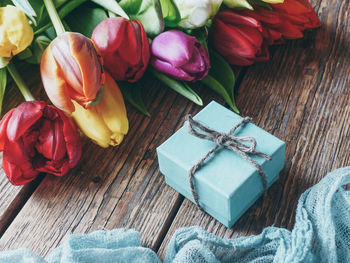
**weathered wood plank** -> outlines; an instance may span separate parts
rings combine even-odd
[[[166,247],[175,230],[180,227],[198,225],[217,235],[227,238],[260,233],[264,227],[272,225],[289,228],[293,228],[295,210],[300,194],[316,183],[331,170],[343,166],[350,165],[349,140],[350,93],[349,89],[350,81],[350,52],[348,48],[350,28],[350,20],[347,15],[350,10],[349,3],[335,0],[312,1],[319,11],[324,26],[316,32],[307,33],[304,40],[290,42],[285,46],[276,47],[272,58],[268,63],[255,65],[249,69],[242,82],[239,90],[238,105],[244,115],[251,116],[258,125],[287,142],[287,146],[285,167],[278,181],[269,189],[267,198],[259,200],[235,225],[232,229],[228,229],[209,216],[201,212],[189,201],[185,200],[180,208],[168,233],[158,252],[160,256],[164,257]]]

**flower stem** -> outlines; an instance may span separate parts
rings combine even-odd
[[[10,62],[7,67],[7,69],[10,74],[17,85],[19,89],[26,101],[34,101],[35,99],[29,90],[27,86],[24,82],[22,78],[16,69],[13,63],[11,62]]]
[[[54,5],[52,1],[53,0],[44,0],[44,4],[47,10],[52,23],[55,29],[57,35],[59,35],[65,32],[65,29],[60,18]]]

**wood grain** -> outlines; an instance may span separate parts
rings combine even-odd
[[[269,189],[267,198],[258,200],[235,225],[232,229],[228,229],[210,216],[200,211],[190,201],[185,200],[179,210],[158,252],[162,259],[165,254],[165,249],[174,231],[180,227],[198,225],[211,232],[222,237],[229,238],[260,233],[263,228],[272,225],[292,229],[294,222],[294,216],[298,198],[305,190],[316,183],[330,171],[343,166],[350,165],[349,140],[350,95],[349,86],[350,63],[349,59],[350,53],[348,48],[350,33],[349,4],[342,1],[331,0],[313,1],[318,11],[324,26],[315,32],[307,32],[305,39],[291,42],[286,45],[275,48],[271,59],[268,63],[255,65],[249,68],[240,86],[237,104],[244,115],[253,117],[256,124],[287,142],[285,167],[280,175],[280,179]]]

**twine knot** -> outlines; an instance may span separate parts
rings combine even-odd
[[[217,145],[224,146],[227,141],[229,141],[230,137],[225,134],[218,134],[214,137],[214,141]]]
[[[204,139],[215,142],[216,144],[210,151],[191,168],[189,174],[189,178],[192,195],[198,207],[202,210],[199,204],[199,199],[198,195],[195,190],[194,179],[193,181],[195,172],[199,169],[207,158],[218,149],[221,147],[224,147],[238,154],[244,159],[253,165],[258,171],[263,183],[264,191],[266,194],[267,186],[267,182],[266,175],[261,166],[248,155],[249,154],[259,156],[264,158],[267,160],[271,160],[271,157],[263,153],[256,151],[256,146],[257,144],[255,138],[249,136],[243,137],[233,136],[234,132],[240,127],[241,127],[247,123],[251,122],[251,118],[247,117],[244,118],[239,122],[227,133],[218,132],[199,122],[194,120],[191,115],[186,115],[186,122],[188,125],[189,133],[199,138]]]

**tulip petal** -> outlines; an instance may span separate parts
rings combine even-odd
[[[5,114],[0,123],[0,151],[3,151],[4,149],[5,143],[7,139],[7,126],[9,121],[11,117],[13,112],[16,109],[11,109],[10,111]]]
[[[75,111],[71,114],[77,124],[84,134],[92,140],[97,144],[104,148],[108,147],[112,133],[107,127],[103,119],[99,117],[99,115],[96,108],[101,102],[95,106],[91,106],[89,109],[85,109],[80,105],[74,101],[73,102],[75,106]]]
[[[179,67],[187,63],[191,59],[193,51],[194,45],[197,41],[195,38],[177,30],[169,30],[157,36],[153,41],[151,46],[152,54],[161,60],[166,61],[175,67]]]
[[[15,7],[11,5],[7,5],[6,7],[0,7],[0,57],[11,57],[23,51],[29,46],[32,41],[34,36],[32,27],[30,25],[25,15],[22,11]]]
[[[203,60],[203,58],[199,51],[198,47],[197,49],[194,49],[192,55],[191,59],[183,66],[182,67],[183,70],[190,74],[194,74],[198,72],[202,72],[205,70],[206,66]],[[200,45],[196,45],[197,47]]]
[[[191,75],[193,76],[190,75],[185,71],[180,68],[173,67],[172,65],[167,62],[160,60],[156,58],[151,58],[151,62],[152,66],[160,72],[171,76],[176,79],[187,81],[193,81],[195,80],[195,76]]]
[[[57,112],[59,116],[62,121],[61,125],[61,129],[63,133],[64,139],[66,146],[66,152],[67,150],[69,168],[71,169],[77,165],[81,157],[82,150],[80,138],[76,130],[76,128],[70,119],[67,118],[63,112],[58,110]],[[54,106],[50,106],[48,107],[52,107]]]
[[[101,88],[102,82],[102,67],[98,58],[95,48],[91,42],[91,41],[81,34],[77,33],[70,33],[69,36],[71,51],[72,56],[78,64],[80,68],[83,80],[83,93],[85,96],[87,102],[93,101],[97,96]]]
[[[4,147],[3,156],[3,168],[10,182],[15,185],[21,185],[33,180],[39,174],[33,167],[31,159],[26,153],[24,144],[23,144],[22,140],[16,141],[11,141],[7,140]]]
[[[30,168],[30,169],[23,170],[18,166],[7,161],[6,158],[6,154],[4,154],[3,157],[3,163],[2,167],[4,170],[10,182],[14,185],[23,185],[29,182],[34,180],[37,176],[38,172]]]
[[[109,129],[112,132],[110,145],[114,146],[120,144],[124,136],[128,132],[129,126],[124,102],[123,97],[119,88],[113,79],[109,74],[106,74],[106,81],[104,89],[104,93],[100,103],[97,106],[97,111],[102,118]]]
[[[109,18],[102,21],[94,30],[92,37],[92,39],[100,50],[104,61],[104,67],[116,80],[134,82],[138,80],[144,73],[147,67],[150,57],[150,53],[148,39],[142,25],[139,21],[129,21],[123,18],[117,17],[119,18]]]
[[[241,15],[235,12],[229,10],[225,10],[221,12],[216,15],[215,20],[218,20],[225,21],[225,24],[229,24],[237,26],[243,25],[255,28],[260,31],[262,31],[261,23],[257,20],[252,17]]]
[[[106,84],[103,90],[103,94],[101,100],[98,104],[87,109],[85,109],[75,102],[76,110],[72,115],[77,124],[82,131],[87,136],[100,146],[105,148],[110,145],[114,146],[120,143],[127,132],[129,127],[123,97],[117,85],[111,76],[107,72],[106,77]]]
[[[41,77],[44,85],[45,90],[49,98],[54,105],[60,109],[70,114],[74,111],[74,106],[71,100],[71,96],[69,90],[69,88],[60,69],[53,56],[51,52],[50,45],[44,52],[41,59],[40,69],[41,73]]]
[[[230,26],[224,23],[220,20],[216,20],[213,28],[214,36],[213,34],[214,39],[213,44],[216,50],[225,57],[229,54],[235,54],[240,57],[250,58],[250,59],[254,58],[258,49],[262,42],[262,36],[256,38],[259,43],[255,44],[252,43],[252,40],[249,40],[242,34],[243,33],[234,26]],[[259,30],[255,32],[259,35]]]
[[[42,137],[39,141],[42,146],[46,146],[50,149],[46,152],[44,148],[40,150],[45,158],[36,158],[37,166],[36,171],[48,173],[58,176],[63,176],[71,169],[77,165],[81,156],[81,146],[79,137],[72,123],[64,114],[64,113],[52,106],[46,106],[45,117],[50,121],[51,127],[47,130],[42,126],[41,133]],[[48,135],[48,140],[52,144],[48,146],[48,142],[42,141]]]
[[[59,36],[54,40],[50,46],[51,52],[60,68],[63,72],[64,77],[69,86],[73,88],[79,95],[83,93],[82,86],[83,88],[83,83],[81,69],[78,63],[73,59],[70,44],[69,33],[66,33]]]
[[[43,115],[42,111],[47,103],[43,102],[39,102],[35,101],[33,102],[29,101],[31,102],[26,102],[15,108],[7,125],[7,136],[9,140],[14,141],[18,140],[21,136],[33,126]]]
[[[125,18],[119,17],[104,19],[101,23],[96,26],[92,34],[92,39],[98,47],[103,57],[106,54],[111,54],[118,50],[120,46],[123,42],[123,38],[119,37],[124,34],[128,19],[127,21]]]

